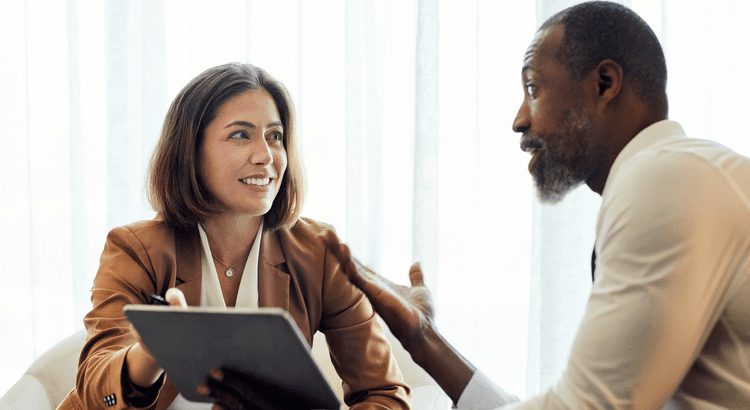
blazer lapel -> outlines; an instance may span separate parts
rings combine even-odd
[[[171,285],[176,287],[182,291],[189,306],[196,306],[200,304],[201,281],[202,270],[201,267],[201,247],[197,227],[190,229],[175,230],[176,263],[177,269],[175,283]]]
[[[258,268],[258,302],[260,307],[278,307],[289,311],[289,296],[290,276],[286,268],[286,259],[278,237],[274,231],[264,231],[262,237]],[[188,305],[195,306],[200,304],[201,281],[201,255],[200,238],[196,229],[176,230],[175,235],[176,259],[177,271],[174,285],[184,293]]]
[[[289,311],[289,290],[290,276],[286,269],[285,257],[278,237],[275,232],[269,231],[264,231],[262,236],[258,267],[258,299],[259,307],[278,307],[283,309]]]

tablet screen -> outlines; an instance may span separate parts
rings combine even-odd
[[[125,314],[139,333],[144,342],[183,396],[188,400],[205,402],[211,400],[196,393],[196,386],[205,380],[210,369],[221,366],[233,367],[260,381],[254,388],[265,390],[270,394],[282,394],[300,404],[294,408],[325,409],[340,409],[341,403],[310,354],[310,347],[288,312],[280,308],[234,309],[194,307],[185,308],[149,305],[129,305],[124,308]]]

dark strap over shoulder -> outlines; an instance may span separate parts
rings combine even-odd
[[[591,270],[592,282],[593,282],[595,278],[596,260],[596,250],[594,245],[594,248],[592,252],[591,263]]]

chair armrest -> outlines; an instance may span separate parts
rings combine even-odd
[[[56,406],[51,404],[44,387],[38,379],[31,375],[25,374],[16,384],[12,386],[0,400],[0,409],[7,410],[25,410],[29,409],[54,410]]]

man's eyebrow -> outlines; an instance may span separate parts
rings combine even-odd
[[[248,128],[254,129],[257,128],[255,125],[249,122],[240,120],[239,121],[235,121],[227,125],[225,128],[228,128],[234,126],[242,126]],[[278,121],[267,124],[267,128],[276,127],[282,127],[283,129],[283,124]]]
[[[536,45],[532,45],[527,50],[524,55],[523,62],[524,60],[524,64],[522,68],[522,74],[528,70],[533,69],[533,68],[530,62],[533,58],[537,48]]]

